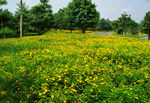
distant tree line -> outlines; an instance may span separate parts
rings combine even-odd
[[[66,29],[71,31],[75,29],[79,29],[82,30],[83,34],[89,28],[95,28],[97,23],[99,19],[99,13],[96,9],[96,5],[91,2],[91,0],[74,0],[70,3],[69,3],[67,7],[59,10],[57,13],[53,13],[52,11],[52,7],[49,3],[48,5],[49,0],[40,0],[40,4],[33,6],[30,10],[23,2],[22,6],[19,2],[17,5],[18,7],[16,12],[15,13],[15,14],[12,13],[6,9],[5,10],[1,9],[0,14],[1,18],[0,22],[1,26],[0,30],[0,34],[4,34],[2,36],[5,38],[6,35],[10,33],[10,31],[14,31],[19,37],[20,29],[20,19],[21,11],[22,9],[23,19],[23,23],[22,21],[23,29],[23,34],[29,32],[37,32],[39,35],[51,29],[58,29],[63,30],[61,29]],[[5,0],[1,0],[0,2],[1,6],[7,4],[7,1]]]
[[[19,37],[20,29],[20,18],[21,12],[22,10],[23,19],[22,23],[23,27],[23,34],[26,33],[31,32],[38,33],[39,35],[47,31],[52,29],[59,30],[64,30],[62,29],[70,30],[71,33],[73,29],[74,30],[81,30],[83,34],[87,30],[108,31],[114,30],[117,34],[127,35],[125,34],[130,33],[136,35],[140,32],[146,33],[149,34],[149,40],[150,38],[150,12],[147,12],[146,15],[143,20],[139,23],[135,22],[131,17],[132,16],[125,13],[121,14],[121,16],[117,20],[111,21],[108,19],[100,18],[100,14],[96,9],[96,5],[91,2],[93,1],[89,0],[73,0],[69,3],[67,7],[60,9],[57,13],[53,13],[52,11],[52,7],[49,3],[48,4],[49,0],[40,0],[40,3],[34,6],[29,9],[23,2],[22,6],[19,2],[17,5],[18,7],[14,15],[13,13],[12,13],[6,9],[0,9],[0,33],[4,39],[7,35],[13,34],[17,34]],[[7,0],[0,0],[0,6],[5,5],[7,4]]]
[[[144,18],[144,20],[143,20],[139,23],[135,22],[132,18],[131,20],[131,15],[126,14],[126,12],[120,15],[122,16],[120,17],[116,20],[112,21],[112,27],[114,31],[116,31],[117,34],[127,35],[125,34],[130,33],[133,35],[136,35],[140,32],[148,34],[148,39],[150,39],[150,11],[148,12],[147,12]]]

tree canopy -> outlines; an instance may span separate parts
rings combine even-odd
[[[3,34],[3,38],[5,38],[7,33],[7,31],[5,31],[5,29],[6,27],[11,28],[13,28],[13,24],[12,24],[14,19],[13,18],[13,14],[9,11],[7,10],[9,9],[4,9],[6,10],[1,10],[0,16],[1,18],[0,22],[1,26],[0,30],[4,32],[2,32]]]
[[[118,18],[118,20],[113,21],[112,24],[113,29],[119,34],[124,34],[124,35],[128,32],[129,32],[135,35],[136,34],[138,33],[138,23],[137,23],[133,20],[131,19],[131,15],[126,14],[126,13],[125,11],[122,15],[121,13],[121,17]]]
[[[96,25],[99,19],[99,12],[97,12],[96,7],[97,6],[90,1],[92,0],[73,0],[69,5],[68,7],[69,11],[69,15],[71,15],[76,27],[77,27],[82,30],[82,33],[85,33],[86,29],[90,27],[92,27]]]
[[[54,28],[62,30],[65,26],[65,13],[64,9],[59,9],[59,11],[58,12],[54,14]]]
[[[97,30],[103,31],[107,31],[112,30],[111,21],[108,19],[100,18],[102,19],[99,19],[97,26]]]
[[[143,32],[148,34],[148,39],[150,39],[150,11],[148,12],[147,12],[145,16],[143,21],[141,22],[142,28],[142,30]]]
[[[30,15],[30,10],[29,12],[28,5],[27,7],[25,3],[23,3],[22,6],[23,22],[22,25],[23,23],[23,33],[29,29],[30,21],[31,19],[29,15]],[[20,20],[21,8],[21,7],[20,3],[17,3],[18,9],[17,7],[17,11],[16,11],[14,16],[15,22],[15,27],[17,30],[17,35],[19,33],[18,28],[19,30],[19,26],[20,22],[19,24]]]
[[[7,3],[7,1],[5,0],[0,0],[0,7],[2,5],[6,5]]]
[[[41,3],[33,7],[32,7],[31,11],[32,21],[31,19],[31,23],[37,30],[38,28],[38,32],[40,35],[41,31],[51,28],[52,28],[53,21],[53,17],[52,12],[51,5],[48,4],[48,0],[40,0],[41,2]]]

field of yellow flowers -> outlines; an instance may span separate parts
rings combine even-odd
[[[146,40],[141,40],[137,38],[126,37],[108,36],[104,36],[88,34],[71,33],[59,32],[48,32],[41,36],[32,36],[30,37],[16,38],[0,40],[0,103],[66,103],[122,103],[146,103],[150,102],[150,41]]]

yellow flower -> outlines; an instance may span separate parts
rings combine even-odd
[[[65,88],[67,88],[66,84],[64,87]]]
[[[7,93],[4,91],[2,91],[1,94],[4,95]]]
[[[32,94],[27,94],[27,99],[29,99],[31,95]]]
[[[34,90],[31,86],[30,89],[31,90],[33,91]]]
[[[138,100],[140,98],[137,97],[134,99]]]
[[[64,67],[69,68],[69,66],[67,65]]]
[[[67,80],[65,80],[65,83],[67,83]]]
[[[53,99],[54,97],[52,94],[51,98]]]
[[[64,103],[67,103],[67,101],[63,100]]]
[[[77,92],[77,90],[75,89],[70,89],[74,92]]]
[[[42,93],[39,93],[39,96],[42,96]]]

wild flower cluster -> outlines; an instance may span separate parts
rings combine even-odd
[[[26,37],[19,39],[10,39],[0,40],[0,102],[15,103],[35,103],[39,102],[50,103],[52,102],[57,103],[93,103],[97,102],[101,103],[128,103],[144,103],[150,101],[150,42],[142,40],[136,38],[109,36],[103,36],[87,34],[76,34],[56,32],[49,32],[44,35],[40,36]]]
[[[71,30],[73,31],[69,30],[61,30],[61,32],[68,33],[72,32],[73,33],[82,33],[82,30]],[[106,32],[104,31],[96,31],[86,30],[86,33],[95,33]]]

